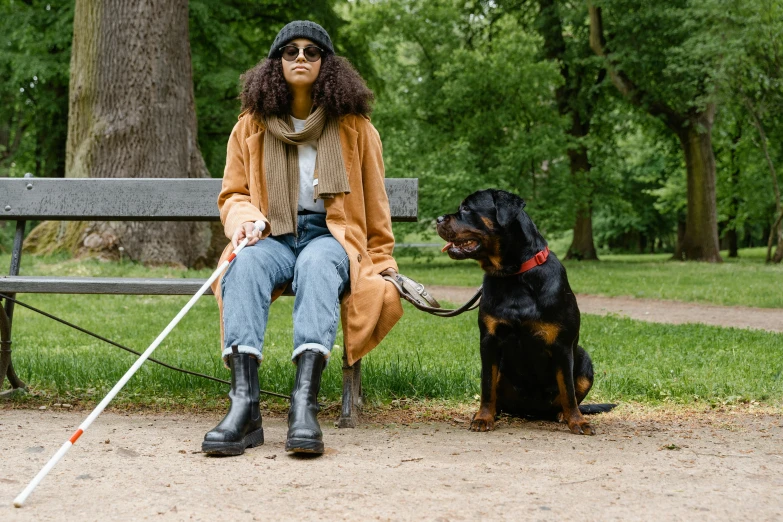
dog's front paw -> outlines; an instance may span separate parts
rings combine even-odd
[[[570,422],[568,424],[570,430],[573,434],[588,435],[594,435],[594,431],[588,421],[581,419],[580,421]]]
[[[494,416],[487,411],[481,410],[475,414],[472,421],[471,420],[470,429],[472,431],[476,431],[481,432],[494,430]]]

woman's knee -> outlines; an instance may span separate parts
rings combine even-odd
[[[293,270],[293,260],[287,260],[282,254],[250,247],[242,251],[231,263],[223,279],[223,283],[231,286],[238,285],[251,288],[274,288],[286,280],[290,280]]]
[[[313,241],[299,256],[296,263],[296,271],[306,274],[310,277],[314,275],[321,275],[330,279],[335,274],[342,280],[347,280],[349,271],[349,261],[346,252],[337,240],[330,236]]]
[[[265,279],[264,272],[256,262],[252,258],[248,257],[239,256],[233,260],[225,274],[223,280],[223,286],[228,287],[250,285],[254,286],[263,283]]]

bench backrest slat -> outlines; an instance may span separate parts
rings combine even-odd
[[[0,180],[0,220],[75,220],[208,221],[219,220],[217,199],[221,186],[222,179],[105,178],[97,179],[5,178]],[[416,221],[418,213],[418,179],[414,178],[385,179],[393,221]]]

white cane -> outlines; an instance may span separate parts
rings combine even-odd
[[[14,500],[14,507],[21,508],[27,498],[49,472],[61,459],[98,416],[141,366],[196,302],[248,243],[249,238],[245,238],[236,248],[226,261],[222,263],[176,316],[131,367],[79,427],[69,440],[65,442],[55,454],[31,481],[27,486]],[[256,220],[254,229],[261,233],[265,228],[265,222]]]

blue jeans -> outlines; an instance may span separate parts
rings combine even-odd
[[[328,230],[324,213],[299,215],[297,235],[287,234],[275,237],[270,236],[243,250],[230,264],[221,282],[223,307],[224,343],[223,357],[230,355],[232,346],[237,345],[240,353],[249,353],[261,360],[265,333],[273,290],[290,284],[295,296],[293,315],[294,336],[292,361],[305,350],[318,351],[328,358],[335,339],[340,312],[340,297],[349,285],[349,259],[344,249]]]

